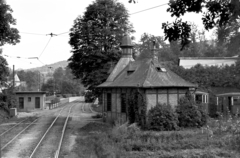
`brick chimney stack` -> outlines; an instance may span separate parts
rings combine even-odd
[[[122,42],[120,47],[122,48],[122,57],[125,58],[123,57],[128,58],[132,58],[132,51],[133,45],[131,39],[128,35],[127,35],[123,37]]]
[[[153,61],[156,62],[154,61],[158,62],[158,53],[156,49],[156,42],[154,39],[152,42],[153,46],[152,44],[152,51],[151,49],[152,55],[152,61]]]

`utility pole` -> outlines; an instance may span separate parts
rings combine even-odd
[[[15,91],[15,65],[13,65],[13,94]]]
[[[39,83],[38,87],[39,85],[38,91],[42,90],[41,89],[41,80],[40,71],[38,71],[39,75],[38,73],[38,82],[39,80],[38,85]]]

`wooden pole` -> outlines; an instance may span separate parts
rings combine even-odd
[[[14,93],[15,85],[15,65],[13,65],[13,91]]]

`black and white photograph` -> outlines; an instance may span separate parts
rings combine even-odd
[[[0,0],[0,158],[240,158],[240,0],[234,0],[67,0]]]

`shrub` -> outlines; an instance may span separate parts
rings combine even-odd
[[[128,114],[128,119],[130,124],[135,123],[142,128],[146,128],[146,114],[147,112],[146,99],[142,93],[139,91],[134,90],[127,92],[127,97],[128,111],[127,116]]]
[[[102,118],[102,114],[99,113],[93,116],[91,117],[94,118]]]
[[[85,102],[88,103],[92,103],[93,102],[95,98],[94,94],[90,91],[88,91],[87,93],[86,91],[85,98]]]
[[[148,129],[152,130],[163,131],[177,130],[178,128],[178,118],[174,111],[173,110],[170,105],[164,104],[157,104],[157,105],[149,110],[148,115]]]
[[[208,117],[206,113],[201,107],[201,105],[197,105],[193,100],[186,97],[184,97],[180,99],[179,104],[176,108],[176,112],[178,116],[179,124],[180,127],[185,127],[183,128],[190,127],[201,127],[207,123],[207,117]]]

